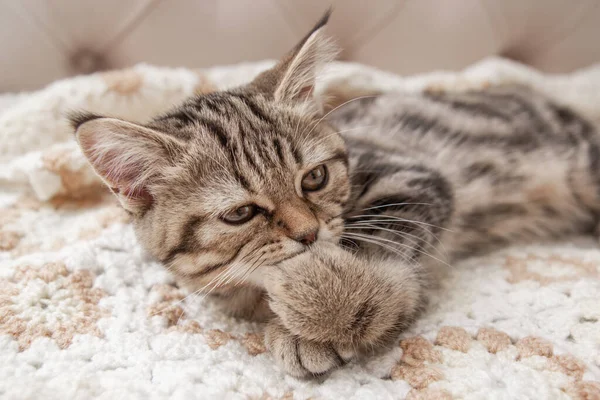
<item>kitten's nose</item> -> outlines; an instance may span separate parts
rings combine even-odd
[[[313,243],[317,240],[318,233],[318,229],[315,229],[311,231],[300,235],[293,239],[307,246]]]

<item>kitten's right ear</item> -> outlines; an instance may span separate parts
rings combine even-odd
[[[277,101],[303,101],[311,99],[318,69],[335,58],[338,49],[325,34],[324,29],[332,12],[330,8],[306,36],[284,57],[272,68],[262,73],[251,83],[250,87]]]
[[[155,178],[160,175],[161,169],[169,165],[174,156],[183,149],[183,144],[177,140],[165,134],[143,126],[113,118],[101,117],[96,115],[79,113],[68,116],[75,131],[76,138],[83,153],[95,171],[118,198],[122,206],[130,212],[136,213],[148,208],[152,204],[153,200],[151,185]]]

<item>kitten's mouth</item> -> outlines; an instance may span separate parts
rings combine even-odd
[[[296,257],[306,252],[312,244],[308,246],[307,246],[302,250],[294,253],[284,258],[277,262],[277,264],[280,264],[286,261]]]
[[[296,252],[278,261],[277,264],[280,264],[284,262],[299,256],[313,249],[321,244],[329,243],[333,244],[337,244],[339,241],[339,237],[332,236],[328,239],[320,238],[314,242],[304,246],[302,250]]]

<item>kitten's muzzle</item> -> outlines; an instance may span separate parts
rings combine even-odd
[[[318,228],[312,230],[308,232],[303,233],[293,238],[296,241],[306,246],[313,244],[317,240],[318,236]]]

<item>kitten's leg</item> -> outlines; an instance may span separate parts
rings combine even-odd
[[[376,348],[388,345],[414,320],[424,301],[422,278],[418,267],[406,265],[394,258],[366,257],[357,256],[331,244],[323,244],[266,272],[266,285],[272,309],[278,316],[270,322],[266,332],[266,344],[278,362],[288,373],[300,377],[323,373],[346,362],[364,351],[372,352]]]
[[[272,309],[278,316],[267,329],[266,343],[278,361],[288,373],[299,376],[321,373],[337,366],[365,351],[369,353],[394,341],[402,330],[409,326],[425,303],[424,288],[433,275],[425,266],[432,260],[424,255],[433,252],[441,233],[452,217],[453,195],[446,180],[435,171],[405,159],[382,165],[376,154],[368,153],[363,159],[367,165],[359,164],[353,180],[358,190],[351,202],[357,207],[346,219],[345,237],[361,245],[359,252],[355,255],[333,245],[322,245],[271,270],[266,283]],[[361,176],[361,171],[375,171],[377,175]]]

